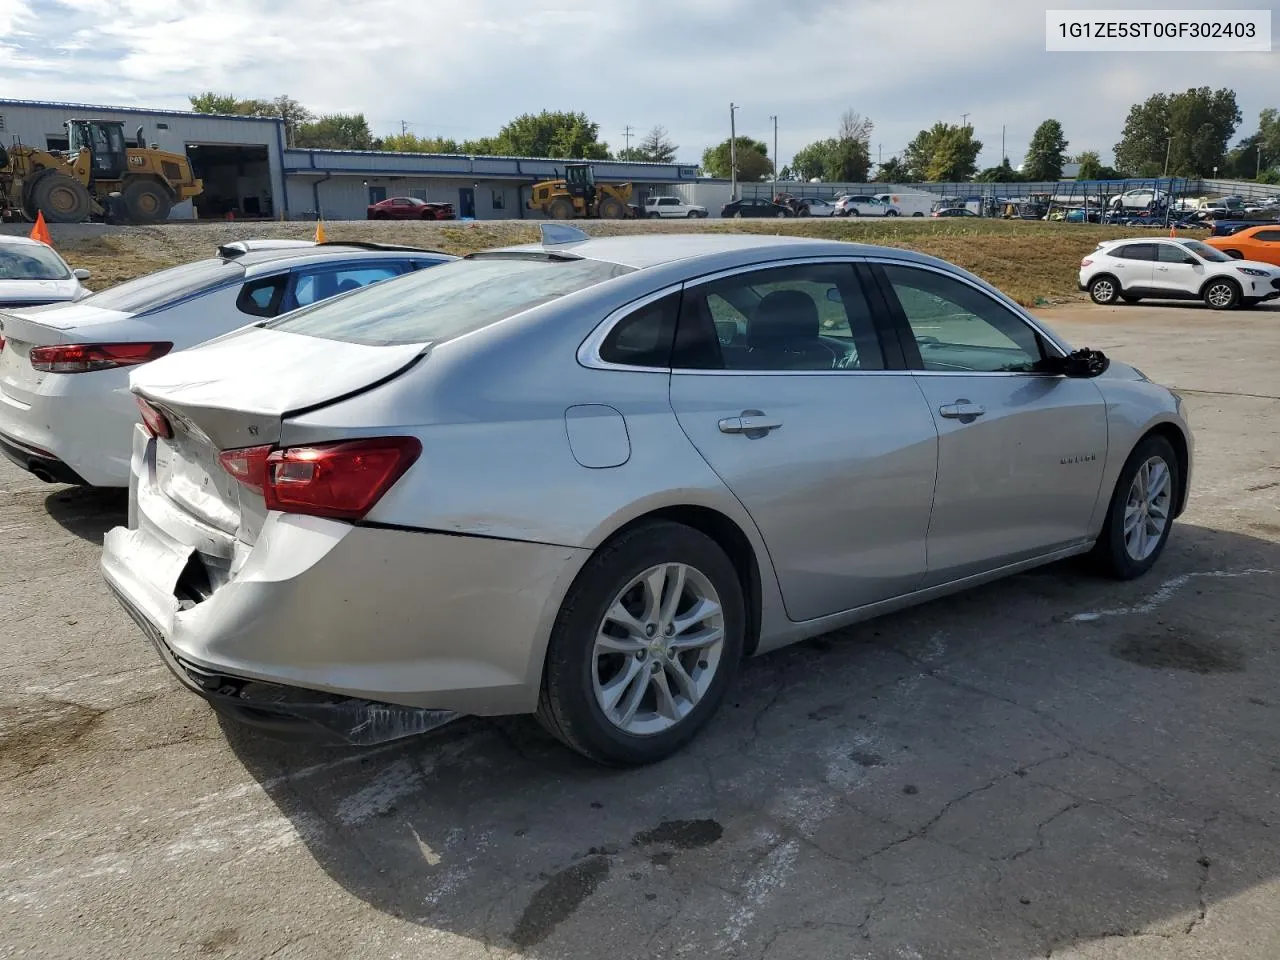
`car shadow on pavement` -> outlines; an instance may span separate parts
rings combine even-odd
[[[1020,958],[1107,937],[1212,938],[1247,924],[1260,883],[1277,875],[1280,809],[1280,654],[1274,642],[1280,613],[1280,543],[1181,523],[1154,572],[1130,584],[1095,579],[1077,563],[1060,564],[822,637],[749,662],[717,717],[691,747],[663,764],[636,770],[604,769],[575,757],[526,719],[466,720],[427,736],[364,751],[271,742],[226,720],[226,738],[321,867],[350,894],[392,916],[492,947],[557,958],[668,956],[892,956]],[[1280,528],[1256,524],[1257,533],[1280,540]]]
[[[68,487],[60,486],[45,498],[45,504],[49,514],[57,523],[69,532],[92,543],[101,543],[106,532],[115,527],[126,523],[128,516],[128,489],[122,488]]]

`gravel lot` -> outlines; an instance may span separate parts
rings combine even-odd
[[[1155,572],[1135,584],[1099,581],[1066,563],[753,660],[719,718],[691,750],[656,768],[617,773],[579,762],[525,720],[466,721],[428,737],[365,752],[262,740],[223,723],[172,680],[102,585],[95,566],[102,532],[125,519],[123,497],[46,486],[0,463],[0,957],[484,958],[518,953],[547,958],[744,956],[750,958],[1273,958],[1280,955],[1280,835],[1280,655],[1275,648],[1280,587],[1280,308],[1221,316],[1201,309],[1069,307],[1044,315],[1071,340],[1104,348],[1186,393],[1198,444],[1192,503]]]

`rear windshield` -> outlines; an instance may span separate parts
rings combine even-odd
[[[66,279],[71,275],[68,267],[53,250],[42,245],[30,244],[0,244],[0,280],[59,280]]]
[[[567,260],[483,258],[458,260],[331,299],[264,324],[271,329],[334,340],[377,346],[437,342],[465,334],[555,299],[630,272],[634,268],[590,259]]]
[[[101,308],[137,314],[154,309],[179,298],[202,292],[225,283],[236,282],[243,278],[244,268],[236,263],[218,259],[208,259],[167,269],[132,280],[92,295],[80,302]]]

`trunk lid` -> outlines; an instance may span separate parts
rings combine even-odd
[[[131,377],[131,389],[163,412],[173,425],[173,438],[157,438],[153,483],[170,502],[222,531],[252,543],[266,514],[261,497],[229,475],[218,460],[221,451],[276,443],[285,417],[363,392],[403,372],[423,354],[427,344],[373,347],[251,327],[244,328],[188,351],[176,353],[137,369]]]
[[[130,314],[75,305],[67,305],[20,311],[0,311],[0,335],[5,341],[4,349],[0,351],[0,401],[14,401],[23,410],[32,403],[34,395],[46,377],[63,375],[36,371],[31,365],[29,355],[33,347],[112,339],[118,331],[117,324],[129,318]]]

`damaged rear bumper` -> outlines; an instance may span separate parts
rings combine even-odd
[[[313,733],[321,739],[331,739],[353,745],[367,746],[421,734],[447,724],[460,716],[457,712],[398,705],[268,683],[212,672],[182,659],[167,644],[157,626],[108,579],[109,589],[137,624],[175,677],[187,688],[205,699],[219,712],[239,722],[270,734]]]

